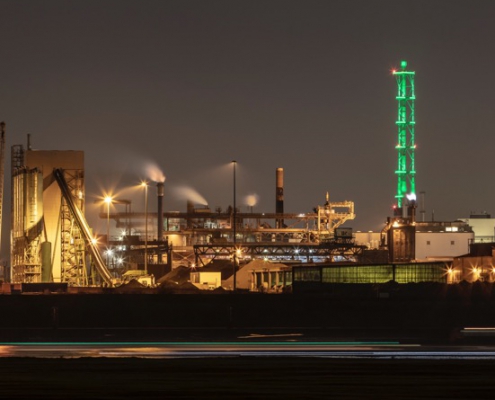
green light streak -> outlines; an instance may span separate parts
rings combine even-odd
[[[87,346],[159,346],[248,346],[258,346],[262,345],[279,346],[359,346],[368,346],[373,345],[392,346],[399,345],[399,342],[324,342],[319,341],[317,342],[276,342],[264,341],[262,342],[0,342],[0,346]]]

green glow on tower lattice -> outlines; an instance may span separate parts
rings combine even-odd
[[[401,69],[392,71],[396,78],[398,89],[398,93],[396,98],[398,102],[398,117],[396,123],[398,130],[398,139],[396,148],[398,153],[398,167],[395,173],[397,176],[397,193],[395,197],[397,200],[397,207],[401,207],[406,194],[410,194],[415,195],[415,102],[415,88],[414,86],[415,72],[406,70],[407,66],[407,61],[401,61]]]

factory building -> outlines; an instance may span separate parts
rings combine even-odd
[[[495,242],[495,218],[492,218],[490,214],[484,212],[479,214],[471,213],[469,218],[460,218],[459,220],[464,222],[468,224],[472,229],[475,235],[474,240],[477,242]]]
[[[12,147],[11,167],[12,171],[12,215],[11,238],[11,283],[35,283],[46,282],[65,283],[75,286],[86,286],[90,284],[111,283],[111,278],[92,239],[92,235],[84,217],[85,200],[84,177],[84,153],[80,151],[51,151],[31,150],[29,139],[26,151],[21,144]],[[99,273],[97,277],[93,264]]]
[[[466,223],[461,221],[445,222],[440,222],[435,221],[431,222],[416,223],[416,260],[450,259],[469,253],[469,245],[474,239],[475,235],[470,226]]]
[[[416,222],[414,226],[414,260],[419,261],[444,260],[451,260],[456,257],[469,253],[469,245],[475,238],[475,234],[471,228],[466,222],[460,221],[432,221],[428,222]],[[355,242],[358,245],[363,245],[370,249],[378,249],[382,246],[383,234],[380,232],[358,232],[354,232]]]
[[[53,176],[53,168],[64,168],[66,179],[77,200],[80,209],[84,211],[84,155],[82,151],[55,151],[23,150],[22,146],[13,146],[12,151],[12,259],[11,277],[12,283],[29,282],[70,282],[87,285],[87,277],[85,273],[85,248],[81,233],[75,224],[63,199],[61,191]]]
[[[495,242],[471,242],[469,248],[469,253],[458,257],[455,257],[452,266],[448,272],[449,283],[457,283],[462,281],[471,282],[480,281],[495,282]]]
[[[399,264],[389,263],[381,265],[323,265],[295,266],[293,269],[293,285],[309,284],[311,285],[318,284],[351,283],[371,284],[374,283],[386,283],[392,281],[403,284],[408,283],[431,282],[447,283],[447,277],[448,265],[442,262],[431,262],[429,263],[401,263]]]

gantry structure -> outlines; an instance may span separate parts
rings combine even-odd
[[[397,176],[397,190],[396,197],[398,209],[402,207],[405,195],[410,195],[415,196],[415,147],[415,71],[407,71],[407,61],[401,61],[400,70],[394,70],[393,74],[396,78],[398,90],[397,96],[398,106],[398,117],[396,123],[398,130],[398,139],[396,147],[398,154],[398,167],[395,172]]]
[[[157,255],[167,253],[174,265],[194,264],[203,265],[212,259],[226,259],[239,252],[239,256],[275,260],[307,260],[347,255],[352,256],[363,249],[354,246],[352,236],[335,238],[337,230],[346,222],[355,218],[353,201],[331,202],[327,193],[325,205],[314,207],[314,213],[236,213],[234,222],[232,206],[227,212],[213,212],[207,208],[193,208],[185,212],[163,212],[165,227],[162,233],[163,237],[157,236],[155,228],[150,232],[152,236],[148,243],[149,263],[156,263]],[[125,248],[122,254],[124,259],[140,263],[143,249],[143,238],[136,241],[135,236],[122,235],[119,239],[109,241],[114,249]],[[144,221],[146,214],[139,212],[129,212],[100,213],[100,218],[111,219],[115,221],[116,228],[121,228],[128,234],[142,225],[137,221]],[[156,226],[157,213],[147,213],[152,226]],[[283,226],[279,227],[279,221],[283,221]]]

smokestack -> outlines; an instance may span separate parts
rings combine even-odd
[[[276,214],[284,214],[284,191],[283,172],[283,168],[277,168],[276,171]],[[276,219],[276,228],[283,228],[284,223],[283,219]]]
[[[420,210],[421,218],[422,222],[425,222],[425,211],[426,213],[425,206],[425,191],[421,191],[420,194]]]
[[[157,226],[158,241],[162,241],[163,239],[163,229],[164,225],[163,210],[164,188],[164,183],[162,182],[158,182],[157,185],[157,198],[158,202],[157,213],[157,220],[158,228]]]
[[[187,200],[187,215],[188,213],[187,220],[187,228],[192,228],[192,220],[190,214],[193,214],[194,212],[194,204],[191,200]]]

